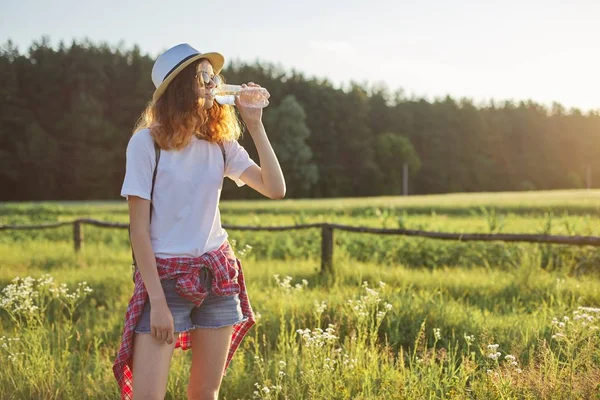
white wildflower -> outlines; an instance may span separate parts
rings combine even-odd
[[[600,313],[600,308],[586,307],[579,306],[578,309],[583,311],[585,312],[596,313]]]
[[[316,299],[314,302],[315,308],[316,306],[316,311],[318,314],[322,314],[326,308],[327,307],[327,303],[324,301],[323,301],[319,303]]]
[[[467,344],[469,345],[473,344],[475,338],[474,335],[467,335],[465,332],[463,336]]]

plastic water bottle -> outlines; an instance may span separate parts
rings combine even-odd
[[[214,90],[215,100],[220,104],[235,105],[235,97],[239,95],[239,101],[242,106],[252,108],[265,108],[269,103],[268,99],[270,96],[269,92],[264,87],[243,87],[239,85],[222,84]]]

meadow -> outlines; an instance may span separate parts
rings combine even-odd
[[[464,242],[334,231],[334,276],[320,275],[321,230],[317,229],[277,232],[230,231],[228,237],[243,265],[251,303],[259,318],[241,346],[221,387],[220,399],[600,399],[600,251],[594,247],[496,242]],[[119,396],[111,367],[118,348],[126,305],[132,293],[128,231],[85,226],[83,251],[74,252],[71,226],[44,230],[0,230],[0,318],[0,399],[113,399]],[[600,236],[600,190],[511,193],[487,193],[448,195],[310,200],[251,201],[221,201],[222,224],[249,226],[272,226],[319,222],[375,227],[419,229],[444,232],[519,233]],[[0,203],[0,225],[36,224],[84,218],[128,222],[126,202]],[[191,353],[176,350],[171,367],[166,399],[185,399]]]

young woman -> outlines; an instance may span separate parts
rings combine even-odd
[[[262,123],[262,109],[244,108],[236,100],[236,106],[256,146],[261,164],[260,168],[237,141],[242,131],[233,106],[221,105],[214,101],[211,91],[222,79],[219,75],[225,60],[219,53],[201,53],[186,43],[169,49],[158,57],[153,67],[152,78],[157,90],[137,125],[127,147],[126,173],[121,194],[128,199],[131,241],[136,263],[134,294],[128,306],[121,346],[113,370],[124,399],[161,399],[165,397],[170,362],[175,348],[192,349],[192,361],[187,393],[188,399],[216,399],[223,376],[235,351],[254,319],[246,291],[241,263],[233,253],[227,239],[228,235],[221,225],[218,205],[224,176],[230,177],[240,187],[246,184],[268,198],[279,199],[285,196],[284,177]],[[259,86],[251,82],[247,86]]]

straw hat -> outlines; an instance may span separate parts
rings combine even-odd
[[[167,50],[158,57],[155,62],[152,69],[152,80],[156,88],[153,97],[153,101],[157,101],[164,92],[169,84],[180,71],[193,62],[199,59],[207,59],[211,64],[215,74],[219,73],[223,67],[224,63],[224,57],[219,53],[214,52],[206,53],[202,53],[197,50],[186,43],[182,43]]]

